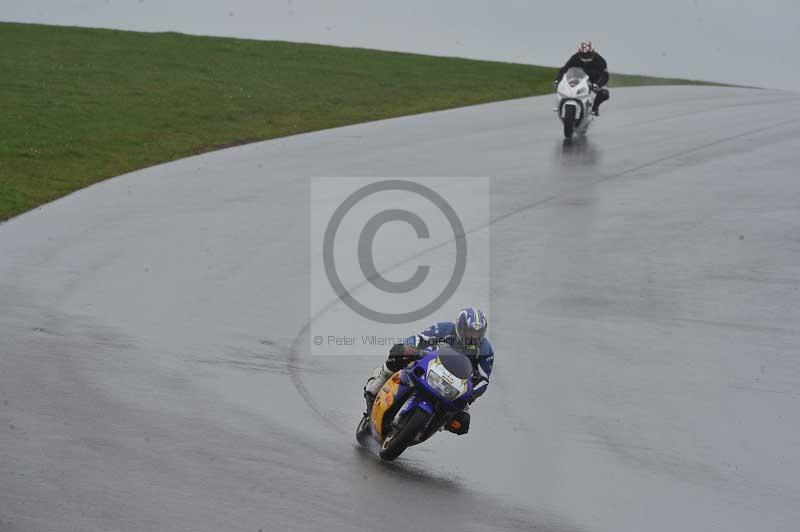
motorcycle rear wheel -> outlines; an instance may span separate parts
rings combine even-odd
[[[370,420],[368,415],[364,414],[356,429],[356,439],[359,444],[363,446],[366,445],[366,441],[371,431]]]
[[[387,461],[391,461],[395,459],[410,445],[413,440],[428,422],[430,418],[429,414],[424,411],[416,408],[408,417],[406,423],[396,432],[388,436],[383,442],[379,454],[382,459]]]

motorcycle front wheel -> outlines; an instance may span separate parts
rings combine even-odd
[[[576,112],[576,108],[572,105],[565,106],[563,119],[564,133],[565,138],[569,139],[572,138],[574,130]]]
[[[387,461],[391,461],[395,459],[411,444],[413,440],[425,426],[428,422],[430,418],[429,414],[419,409],[415,409],[408,417],[406,423],[398,430],[387,437],[383,442],[379,454],[382,459]]]

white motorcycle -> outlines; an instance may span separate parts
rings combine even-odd
[[[576,67],[570,67],[557,85],[557,107],[554,108],[563,124],[565,138],[570,139],[575,132],[585,134],[594,116],[591,112],[593,107],[596,94],[588,76],[582,68]]]

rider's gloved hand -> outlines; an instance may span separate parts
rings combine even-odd
[[[556,88],[557,88],[558,84],[559,84],[559,80],[557,79],[553,81],[553,87]]]
[[[488,382],[488,379],[476,371],[476,372],[473,373],[472,377],[472,381],[473,387],[479,386],[478,385],[482,382]]]
[[[597,92],[600,90],[600,86],[598,84],[594,83],[590,83],[590,88],[593,92]]]
[[[478,387],[478,385],[484,382],[489,383],[488,379],[476,371],[477,372],[473,373],[472,380],[473,390]],[[473,396],[468,400],[468,404],[472,404],[481,394],[473,394]]]

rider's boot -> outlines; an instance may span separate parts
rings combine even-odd
[[[449,423],[443,428],[455,434],[460,435],[468,433],[470,422],[470,413],[467,411],[463,411],[457,413]]]
[[[393,373],[387,368],[385,364],[382,364],[374,369],[369,376],[364,387],[364,395],[367,407],[366,412],[368,415],[373,405],[375,398],[383,385]]]
[[[599,103],[596,101],[595,101],[592,108],[591,113],[595,116],[599,116]]]

